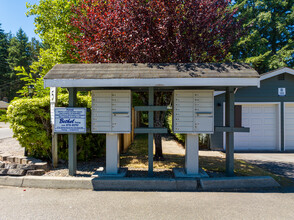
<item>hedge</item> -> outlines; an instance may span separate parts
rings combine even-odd
[[[0,122],[6,122],[6,112],[8,112],[4,109],[0,109]]]
[[[11,102],[8,108],[7,115],[8,119],[11,124],[11,127],[14,133],[14,137],[19,141],[20,145],[28,150],[29,155],[40,159],[51,160],[51,134],[52,132],[50,122],[50,105],[49,96],[41,98],[34,98],[30,99],[26,98],[19,99]],[[95,157],[100,156],[105,152],[105,135],[88,133],[86,134],[77,134],[77,142],[78,160],[89,160]],[[67,135],[58,135],[58,150],[59,158],[66,160],[68,159],[68,140]],[[77,96],[77,107],[84,107],[91,108],[91,96]],[[62,107],[68,106],[68,94],[60,94],[58,97],[58,102],[57,106]],[[90,127],[91,119],[90,111],[87,114],[87,127]]]

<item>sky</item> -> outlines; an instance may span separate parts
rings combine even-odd
[[[30,39],[34,37],[39,40],[41,39],[34,33],[35,26],[34,25],[34,19],[32,16],[28,17],[24,14],[27,12],[26,3],[27,2],[31,4],[34,4],[39,2],[39,0],[0,0],[0,19],[1,29],[3,29],[5,33],[9,33],[10,31],[14,36],[21,27]]]

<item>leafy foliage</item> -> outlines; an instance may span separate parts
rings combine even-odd
[[[233,59],[253,64],[253,67],[258,70],[259,74],[284,66],[294,67],[294,25],[293,27],[294,19],[294,0],[237,0],[234,7],[238,9],[238,19],[244,21],[244,28],[248,29],[248,34],[241,37],[238,42],[232,50]]]
[[[51,157],[51,134],[52,132],[50,122],[50,105],[49,96],[47,96],[42,98],[20,99],[13,101],[9,106],[7,113],[8,118],[14,133],[14,137],[18,140],[22,147],[26,147],[28,150],[30,155],[35,157],[49,160]],[[77,134],[78,159],[82,160],[86,160],[99,155],[104,151],[105,141],[105,135],[89,134]],[[59,143],[59,157],[63,159],[67,159],[68,152],[67,139],[67,135],[59,135],[58,145]],[[91,100],[89,96],[78,96],[77,105],[81,107],[90,107],[91,103]],[[58,106],[68,106],[68,95],[63,94],[58,96]],[[90,115],[86,115],[89,120],[87,122],[87,126],[90,126]]]
[[[67,34],[77,30],[70,25],[70,18],[72,15],[71,7],[79,2],[79,0],[74,0],[70,1],[66,0],[40,0],[38,4],[32,4],[27,3],[28,13],[27,11],[27,16],[35,15],[35,22],[36,32],[42,40],[43,47],[37,44],[33,45],[32,46],[35,51],[39,49],[39,54],[33,53],[31,55],[39,59],[32,63],[30,67],[31,71],[30,73],[24,70],[22,67],[18,68],[19,76],[22,76],[22,79],[28,83],[18,92],[24,96],[27,95],[26,85],[31,84],[35,86],[35,95],[41,97],[49,95],[49,88],[44,89],[43,82],[43,78],[49,70],[53,68],[53,66],[59,63],[70,63],[74,62],[69,55],[70,44],[68,43]]]
[[[150,1],[132,0],[110,0],[106,1],[94,0],[81,0],[80,3],[72,7],[73,13],[72,24],[79,32],[69,32],[68,37],[72,46],[73,57],[80,62],[86,62],[94,63],[105,62],[122,63],[126,62],[133,63],[159,63],[222,62],[230,59],[229,48],[240,35],[239,28],[239,24],[234,17],[236,14],[236,10],[232,10],[229,6],[229,1],[225,0],[189,0],[185,1],[171,0],[154,0]],[[155,94],[155,105],[164,105],[169,103],[169,95],[163,92],[159,92]],[[156,152],[155,157],[162,157],[161,139],[159,134],[155,134],[155,138]],[[165,119],[163,112],[155,112],[155,127],[162,127]]]
[[[4,109],[0,109],[0,122],[8,122],[8,117],[7,119],[6,112],[8,112]]]
[[[70,25],[70,19],[73,15],[73,12],[71,11],[71,7],[77,4],[80,0],[40,0],[38,4],[31,5],[27,3],[28,12],[27,13],[28,16],[32,15],[36,16],[35,21],[36,32],[42,40],[42,41],[45,46],[40,52],[40,56],[39,63],[43,70],[41,75],[45,75],[55,64],[60,63],[69,63],[73,62],[68,53],[70,46],[67,39],[67,34],[73,32],[77,31],[74,27]]]
[[[236,10],[231,10],[227,0],[189,0],[185,1],[171,0],[155,0],[151,1],[129,0],[123,0],[119,1],[115,0],[104,1],[96,0],[83,0],[77,6],[73,7],[74,16],[72,19],[72,25],[77,28],[79,32],[72,32],[68,34],[70,41],[73,46],[73,51],[79,55],[75,58],[80,61],[97,63],[100,62],[113,62],[117,63],[126,62],[145,63],[186,62],[219,62],[229,58],[228,50],[232,44],[240,35],[238,22],[235,21]]]

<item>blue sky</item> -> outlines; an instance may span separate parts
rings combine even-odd
[[[1,29],[3,29],[5,33],[11,32],[14,36],[20,28],[22,28],[29,38],[35,37],[39,40],[40,40],[38,36],[34,33],[34,19],[32,16],[28,17],[25,14],[27,10],[26,6],[26,2],[31,3],[29,4],[34,4],[39,2],[39,0],[0,0],[0,17]]]

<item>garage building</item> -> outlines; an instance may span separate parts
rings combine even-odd
[[[235,90],[235,106],[238,105],[241,110],[239,113],[241,116],[242,127],[250,127],[250,132],[235,133],[234,142],[236,151],[294,151],[294,69],[285,67],[261,75],[260,80],[260,88],[254,87],[244,87]],[[225,110],[224,104],[225,100],[225,94],[221,92],[217,92],[215,95],[215,126],[224,126]],[[223,133],[214,133],[211,137],[211,150],[221,150],[225,149],[225,139]],[[238,118],[237,113],[234,118]]]

